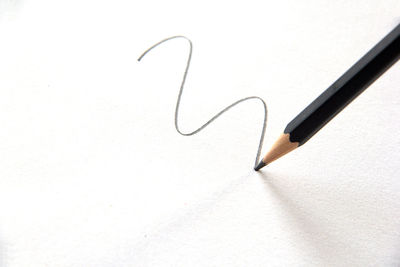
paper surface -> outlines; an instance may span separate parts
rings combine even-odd
[[[188,44],[183,40],[175,40],[158,47],[139,63],[135,60],[147,48],[164,38],[175,35],[187,35],[194,43],[192,63],[182,101],[180,120],[183,131],[195,129],[224,107],[245,96],[260,96],[267,102],[269,113],[263,154],[283,130],[288,122],[399,23],[400,1],[249,1],[245,2],[187,1],[0,1],[0,254],[0,267],[27,266],[400,266],[400,141],[399,137],[400,69],[397,63],[305,145],[257,173],[252,170],[262,123],[262,105],[256,102],[247,102],[233,109],[204,131],[193,137],[182,137],[175,131],[173,123],[176,97],[187,58]]]

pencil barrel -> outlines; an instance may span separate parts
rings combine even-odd
[[[385,72],[390,67],[400,59],[400,25],[393,30],[356,63],[316,99],[288,124],[283,133],[290,133],[290,142],[298,142],[300,146],[307,141],[344,108]]]

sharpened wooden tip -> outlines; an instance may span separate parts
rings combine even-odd
[[[255,169],[257,171],[263,167],[267,165],[286,154],[295,149],[299,146],[299,142],[291,142],[290,139],[290,135],[288,134],[281,134],[270,150]]]

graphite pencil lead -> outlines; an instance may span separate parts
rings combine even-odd
[[[261,160],[259,164],[253,169],[256,171],[257,171],[266,166],[266,163],[265,163]]]

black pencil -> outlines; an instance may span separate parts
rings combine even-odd
[[[255,168],[256,171],[305,143],[336,115],[394,64],[400,57],[400,24],[386,36],[355,64],[317,98],[289,123],[286,127],[284,131],[266,155]]]

